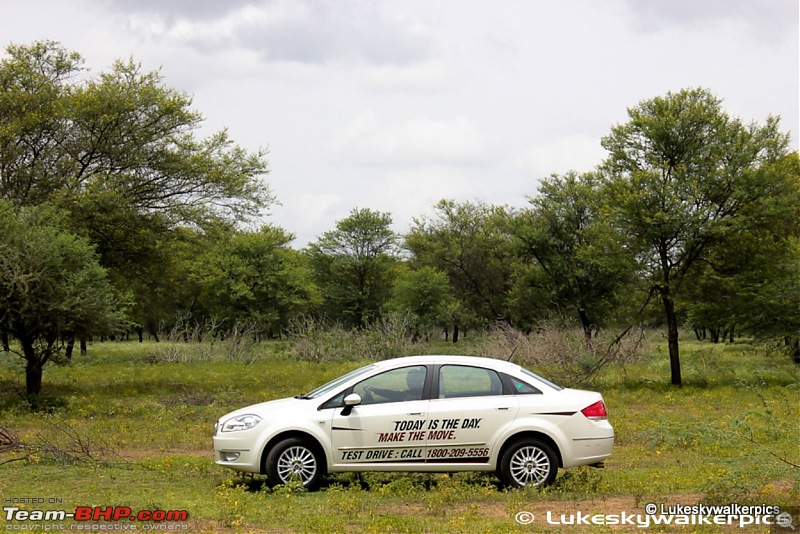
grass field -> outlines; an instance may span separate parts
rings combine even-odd
[[[743,343],[716,345],[686,340],[682,344],[684,388],[670,387],[666,346],[656,341],[644,361],[622,367],[608,367],[581,386],[603,392],[617,436],[613,455],[603,470],[584,468],[561,472],[554,486],[544,490],[505,491],[492,476],[475,474],[439,475],[368,474],[331,476],[320,492],[307,493],[294,486],[266,488],[261,477],[244,478],[212,464],[211,438],[214,422],[221,414],[247,404],[304,392],[364,362],[309,363],[289,359],[282,343],[263,344],[245,358],[164,358],[167,344],[112,342],[91,344],[88,356],[76,356],[71,366],[45,369],[44,396],[33,413],[18,393],[24,383],[22,362],[17,356],[0,353],[0,425],[26,447],[0,452],[0,497],[6,506],[30,510],[73,509],[80,506],[129,507],[133,510],[187,510],[189,519],[175,523],[101,522],[96,525],[194,531],[273,532],[535,532],[556,530],[551,522],[566,522],[577,514],[644,514],[645,504],[763,504],[787,507],[800,505],[800,371],[786,356]],[[68,530],[87,525],[61,521],[10,521],[0,518],[4,531],[57,529],[55,523]],[[698,525],[649,527],[651,531],[716,532],[722,527]],[[574,531],[611,531],[618,527],[577,525],[565,528]],[[514,517],[525,510],[536,517],[532,524],[519,524]],[[551,378],[558,370],[534,369]],[[436,345],[429,352],[442,352],[452,347]],[[747,531],[768,532],[770,528],[760,525]],[[45,502],[24,502],[31,497]],[[622,530],[643,530],[629,525]]]

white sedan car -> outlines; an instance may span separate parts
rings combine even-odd
[[[601,394],[594,392],[564,389],[515,364],[495,359],[460,356],[414,356],[383,361],[362,367],[306,394],[249,406],[222,416],[214,428],[215,463],[242,472],[267,474],[268,484],[283,484],[296,479],[309,489],[316,489],[325,473],[356,471],[394,471],[423,472],[494,471],[503,482],[511,487],[544,486],[554,482],[558,469],[584,465],[601,466],[610,455],[614,437]]]

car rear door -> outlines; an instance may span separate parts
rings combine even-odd
[[[492,369],[474,366],[445,364],[438,368],[433,394],[428,411],[427,432],[427,463],[460,464],[488,463],[493,448],[497,445],[497,437],[515,420],[519,407],[517,398],[505,389],[498,373]]]

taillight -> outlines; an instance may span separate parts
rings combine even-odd
[[[597,420],[602,420],[607,418],[607,413],[605,405],[603,401],[598,401],[593,404],[581,410],[581,411],[588,419]]]

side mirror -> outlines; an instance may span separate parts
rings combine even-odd
[[[345,406],[355,406],[361,404],[362,400],[360,396],[356,393],[351,393],[344,398],[344,402]]]
[[[344,402],[345,406],[340,414],[347,417],[351,412],[354,406],[360,405],[362,401],[361,396],[355,393],[351,393],[344,398]]]

